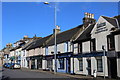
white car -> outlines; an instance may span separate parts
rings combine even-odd
[[[20,69],[20,64],[14,64],[14,69]]]

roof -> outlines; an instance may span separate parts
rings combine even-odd
[[[114,18],[103,16],[101,16],[105,19],[111,24],[116,27],[118,27],[117,24],[116,19]]]
[[[37,40],[33,41],[29,47],[29,48],[26,49],[28,50],[36,48],[43,46],[50,37],[52,37],[52,34],[46,37],[41,38]]]
[[[83,25],[80,25],[76,27],[66,31],[58,33],[56,36],[56,43],[58,44],[64,42],[70,41],[80,29]],[[55,35],[47,44],[47,46],[49,46],[54,45],[55,37]]]
[[[118,21],[120,27],[120,15],[113,17],[116,18]]]
[[[35,38],[34,38],[30,40],[23,46],[22,45],[22,50],[24,50],[30,47],[31,44],[32,46],[32,43],[36,40],[38,40],[38,37],[37,39]],[[40,38],[39,37],[39,39],[40,39]]]
[[[117,31],[111,32],[111,35],[116,35],[120,34],[120,29],[115,30]]]
[[[90,39],[91,39],[91,34],[90,34],[95,24],[92,24],[86,28],[83,32],[74,42],[83,41]]]

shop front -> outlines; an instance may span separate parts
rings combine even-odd
[[[105,52],[105,56],[104,55],[103,51],[99,51],[101,52],[97,52],[85,53],[74,54],[73,57],[74,58],[73,69],[72,69],[74,74],[88,75],[93,76],[95,71],[96,73],[97,71],[97,76],[105,75],[104,74],[104,63],[107,64],[107,61],[106,62],[107,58],[106,60],[107,56],[107,52]],[[105,73],[107,74],[108,73],[107,70],[107,65],[105,67]],[[104,58],[104,56],[105,57],[105,61]]]
[[[27,57],[27,63],[29,68],[34,69],[41,69],[42,67],[42,60],[43,56],[41,55],[37,55],[39,56],[35,56]]]
[[[70,74],[71,72],[71,62],[72,52],[67,52],[65,53],[61,53],[57,54],[57,72],[68,73]]]
[[[53,63],[54,55],[47,55],[43,57],[44,62],[45,61],[44,65],[47,65],[43,68],[45,69],[43,70],[54,71],[53,66],[54,66]]]

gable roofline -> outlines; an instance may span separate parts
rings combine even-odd
[[[81,34],[92,24],[88,24],[88,26],[84,29],[82,31],[80,30],[79,29],[77,37],[73,40],[70,41],[74,41],[73,42],[78,39]],[[84,28],[84,25],[83,26]]]
[[[103,18],[108,22],[115,27],[119,28],[118,27],[118,25],[116,19],[116,18],[104,16],[100,16]]]

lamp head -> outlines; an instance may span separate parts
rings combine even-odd
[[[44,2],[44,4],[49,4],[49,2]]]

